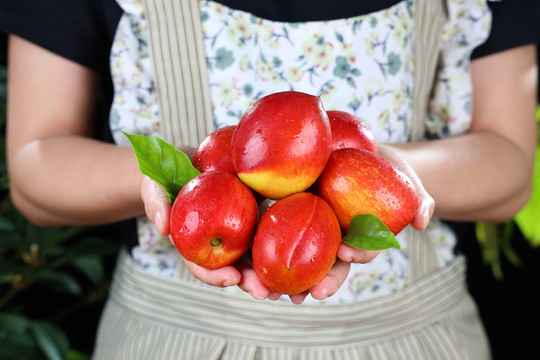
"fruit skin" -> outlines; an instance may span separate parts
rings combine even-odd
[[[337,150],[343,148],[357,148],[373,152],[377,152],[377,147],[375,139],[369,128],[359,119],[353,115],[347,112],[335,110],[327,111],[331,127],[332,137],[332,150]]]
[[[262,283],[272,291],[283,294],[295,294],[311,288],[325,276],[335,261],[338,248],[341,242],[341,231],[338,220],[330,207],[321,197],[308,193],[297,193],[277,201],[261,216],[254,239],[252,250],[253,267]]]
[[[201,174],[189,181],[179,193],[173,204],[170,217],[171,236],[175,246],[181,255],[186,259],[208,269],[216,269],[234,263],[250,248],[258,214],[258,207],[251,190],[234,175],[221,171],[210,171]]]
[[[372,152],[359,149],[347,148],[334,151],[318,181],[320,196],[325,199],[334,211],[344,231],[348,230],[350,222],[355,215],[368,213],[376,215],[390,230],[395,235],[411,222],[418,210],[419,204],[417,191],[410,178],[392,163],[381,156]]]
[[[295,91],[287,91],[268,95],[260,99],[247,109],[241,119],[233,136],[232,147],[233,163],[240,179],[251,188],[268,198],[279,199],[294,193],[303,191],[313,184],[324,168],[331,151],[331,131],[328,117],[319,97]]]
[[[216,130],[204,138],[195,150],[192,159],[192,165],[201,172],[217,170],[228,172],[232,174],[237,174],[232,161],[231,144],[233,134],[236,129],[235,125],[226,126]]]

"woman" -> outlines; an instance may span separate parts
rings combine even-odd
[[[512,217],[528,199],[535,143],[536,72],[535,39],[527,36],[506,43],[499,36],[470,62],[471,52],[489,36],[492,13],[484,1],[446,1],[443,28],[429,27],[423,33],[440,30],[437,71],[429,102],[421,106],[413,95],[417,84],[419,35],[415,32],[421,1],[399,1],[308,4],[298,1],[283,7],[281,2],[203,1],[196,5],[202,35],[212,117],[196,119],[194,132],[180,132],[175,138],[185,138],[178,146],[188,153],[211,128],[235,123],[250,102],[268,93],[291,89],[321,94],[326,108],[350,111],[368,123],[384,154],[410,174],[422,195],[421,210],[409,228],[398,236],[403,249],[369,253],[341,245],[338,260],[325,279],[305,293],[283,297],[264,288],[250,268],[231,266],[211,272],[181,260],[167,238],[169,203],[158,186],[141,175],[131,149],[120,132],[167,135],[162,100],[166,90],[159,88],[159,71],[153,23],[159,2],[124,1],[118,1],[123,13],[107,0],[81,13],[83,24],[111,21],[114,32],[110,62],[115,94],[108,123],[117,146],[94,140],[94,106],[100,77],[85,60],[94,57],[82,41],[89,32],[64,32],[79,21],[68,20],[62,32],[50,31],[67,39],[76,56],[58,49],[24,27],[10,23],[9,70],[8,153],[12,200],[30,220],[43,225],[107,223],[137,217],[136,235],[128,237],[130,256],[123,255],[97,341],[96,358],[287,358],[352,358],[366,356],[380,358],[488,358],[490,352],[473,304],[464,289],[460,259],[453,254],[454,235],[439,219],[465,221],[501,221]],[[427,121],[414,121],[416,106],[428,111]],[[12,14],[21,14],[19,5],[1,5]],[[534,7],[523,2],[515,6],[532,13]],[[82,7],[61,3],[66,12]],[[41,6],[55,6],[35,3],[33,8],[45,14]],[[492,4],[493,16],[505,16],[497,12],[498,4]],[[173,2],[162,9],[176,9]],[[448,279],[450,288],[441,289]]]

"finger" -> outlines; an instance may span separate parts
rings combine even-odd
[[[167,194],[161,186],[147,176],[144,177],[141,189],[141,196],[144,203],[145,211],[148,218],[154,223],[159,234],[163,236],[167,236],[170,234],[169,217],[171,206],[169,198]]]
[[[411,225],[417,230],[422,230],[426,229],[428,225],[430,220],[433,215],[435,207],[435,202],[433,198],[427,193],[423,187],[419,192],[419,208],[417,213],[411,222]]]
[[[268,295],[267,294],[267,299],[274,301],[276,301],[280,299],[282,295],[282,294],[270,291]]]
[[[328,297],[334,295],[341,286],[345,280],[349,272],[351,263],[346,262],[339,260],[341,259],[336,259],[336,261],[329,271],[327,275],[318,283],[309,290],[313,298],[320,300],[326,299]]]
[[[338,249],[338,258],[347,263],[367,263],[373,260],[381,252],[378,250],[374,251],[358,249],[352,247],[344,243],[341,243]]]
[[[241,279],[241,275],[239,271],[233,266],[226,266],[218,269],[212,270],[204,268],[194,263],[187,260],[183,259],[185,264],[187,268],[194,277],[203,282],[210,285],[220,287],[227,287],[237,285]]]
[[[258,277],[255,271],[250,264],[240,259],[235,265],[241,275],[241,279],[238,285],[241,289],[249,293],[253,298],[261,300],[267,298],[270,293],[270,290],[264,286]],[[277,295],[273,295],[274,298]]]
[[[293,303],[298,305],[303,303],[309,292],[307,289],[306,291],[305,291],[301,293],[289,295],[290,298],[292,302]]]

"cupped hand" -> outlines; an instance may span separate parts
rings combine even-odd
[[[388,145],[380,144],[379,143],[377,153],[393,163],[410,178],[417,190],[419,197],[419,210],[411,222],[411,226],[418,230],[424,230],[428,225],[434,211],[435,204],[434,200],[424,187],[420,179],[410,165],[400,157],[398,153]],[[369,251],[354,248],[342,242],[338,250],[338,258],[345,263],[367,263],[373,260],[381,251]],[[340,277],[345,273],[345,269],[337,269],[336,272],[340,270]]]
[[[144,177],[141,189],[141,196],[144,204],[146,216],[153,222],[158,232],[161,236],[168,237],[172,241],[170,237],[170,216],[171,206],[168,196],[161,186],[148,177]],[[206,269],[191,262],[183,259],[187,268],[194,277],[210,285],[221,287],[232,286],[237,285],[241,280],[241,275],[240,271],[231,265],[219,269],[213,270]]]
[[[300,293],[288,295],[294,304],[302,304],[306,298],[310,293],[314,299],[321,300],[325,299],[333,295],[341,286],[347,277],[350,267],[350,263],[344,262],[337,258],[336,261],[324,278],[319,282],[309,289]],[[237,284],[241,289],[247,292],[253,297],[257,299],[263,299],[278,300],[283,294],[274,292],[265,287],[259,279],[255,271],[248,262],[242,260],[235,264],[236,268],[241,272],[241,281]]]
[[[395,165],[409,177],[415,186],[417,190],[419,198],[419,208],[417,213],[411,222],[411,226],[417,230],[422,230],[426,229],[433,214],[435,206],[435,202],[432,196],[428,193],[423,185],[421,180],[411,166],[399,155],[397,151],[390,146],[383,144],[379,144],[377,152]]]

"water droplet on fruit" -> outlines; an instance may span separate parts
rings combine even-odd
[[[199,225],[200,219],[199,213],[195,211],[190,211],[186,216],[183,225],[183,229],[184,231],[191,232],[196,231]]]
[[[235,229],[240,226],[240,219],[235,217],[235,216],[230,215],[225,221],[225,225],[233,229]]]

